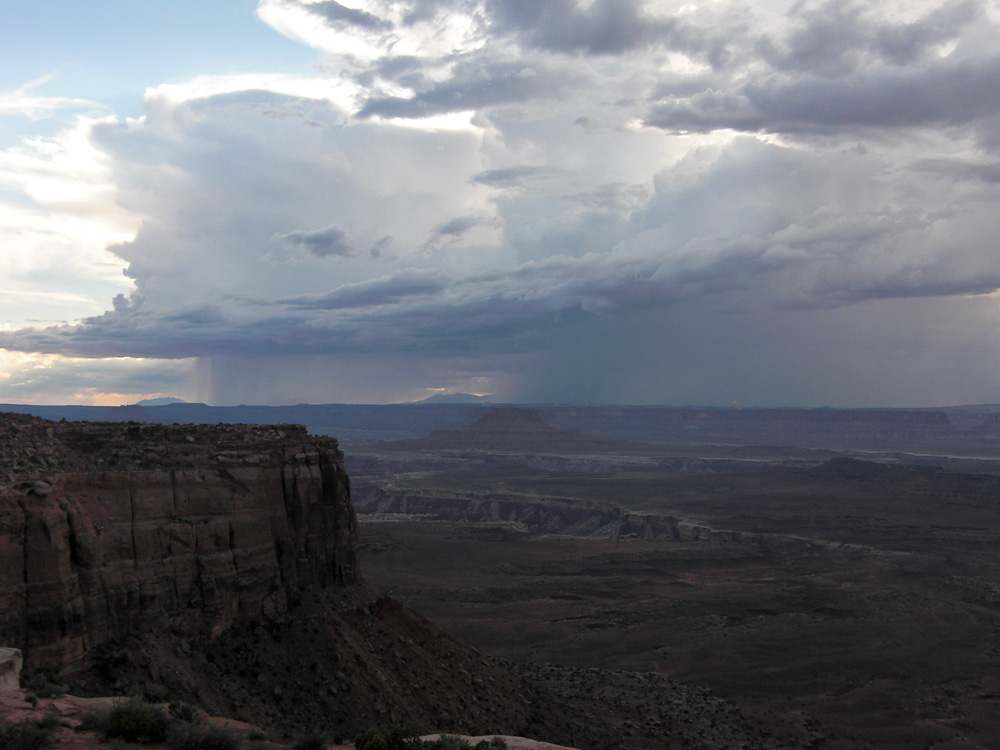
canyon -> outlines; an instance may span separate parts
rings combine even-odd
[[[117,413],[133,422],[51,422],[21,414],[0,414],[0,645],[23,650],[26,676],[48,672],[77,695],[120,695],[153,687],[214,714],[252,723],[286,746],[304,729],[320,727],[330,740],[345,741],[371,726],[409,722],[425,731],[518,735],[584,748],[983,747],[1000,731],[995,633],[1000,626],[1000,470],[997,423],[988,406],[939,410],[712,410],[611,407],[426,407],[204,407],[214,424],[172,424],[157,406]],[[272,418],[292,414],[345,418],[352,447],[286,423],[240,425],[225,421],[243,413]]]
[[[653,676],[704,689],[738,709],[777,746],[838,748],[993,747],[1000,728],[995,633],[1000,626],[1000,479],[989,419],[921,412],[824,415],[810,424],[789,413],[793,429],[774,432],[762,445],[743,444],[753,431],[762,436],[767,416],[705,410],[704,428],[672,443],[644,443],[612,421],[586,427],[567,419],[572,407],[540,407],[531,414],[503,413],[419,437],[373,443],[351,451],[348,462],[362,537],[361,560],[370,581],[491,656],[510,660],[521,674],[547,674],[550,687],[570,696],[612,690],[651,726],[664,719],[647,691],[625,691],[623,676]],[[667,435],[679,410],[622,407],[623,419]],[[982,440],[951,441],[948,455],[919,452],[961,423],[967,437],[978,430]],[[601,686],[551,671],[554,664],[605,674]],[[714,714],[703,714],[702,727],[713,727]],[[521,429],[516,442],[504,421]]]
[[[710,719],[718,742],[756,748],[772,747],[750,719],[711,693],[654,677],[625,681],[626,689],[664,697],[656,724],[637,733],[634,712],[618,693],[602,699],[593,694],[609,677],[563,667],[540,675],[494,659],[460,641],[438,625],[365,583],[359,568],[359,532],[343,455],[335,439],[311,435],[299,425],[167,424],[132,422],[52,422],[22,414],[0,414],[0,646],[23,654],[23,684],[56,685],[78,697],[152,693],[195,705],[210,715],[246,722],[265,731],[277,748],[312,730],[342,744],[372,726],[406,723],[425,731],[533,737],[574,748],[674,747],[701,734]],[[551,686],[552,674],[588,688],[569,694]],[[41,700],[39,711],[55,711],[80,701]],[[33,711],[11,707],[4,715],[30,717]]]

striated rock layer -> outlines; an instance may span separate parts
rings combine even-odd
[[[335,439],[309,436],[304,427],[293,425],[224,425],[210,426],[103,423],[53,423],[18,414],[0,414],[0,646],[20,648],[27,668],[45,666],[68,674],[88,667],[96,648],[131,635],[162,632],[186,638],[216,637],[241,619],[285,613],[307,586],[346,586],[358,581],[356,521],[342,455]]]

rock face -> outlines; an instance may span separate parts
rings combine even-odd
[[[22,663],[22,657],[21,653],[18,649],[8,648],[0,648],[0,694],[18,690]]]
[[[501,523],[514,525],[535,533],[614,539],[669,539],[677,541],[735,542],[776,546],[791,544],[845,548],[850,546],[786,534],[753,532],[715,528],[670,514],[633,512],[612,504],[571,498],[502,492],[455,491],[409,487],[375,486],[358,503],[359,512],[381,516],[387,514],[417,515],[439,521],[463,523]]]
[[[131,635],[164,632],[187,638],[218,636],[242,618],[283,613],[307,586],[345,586],[358,581],[356,521],[341,453],[334,439],[310,437],[302,426],[184,425],[53,423],[22,415],[2,414],[0,422],[0,645],[22,649],[27,668],[42,666],[69,673],[86,668],[100,646]]]

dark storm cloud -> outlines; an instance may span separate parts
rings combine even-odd
[[[883,57],[897,64],[909,64],[928,54],[935,46],[954,39],[965,27],[983,19],[983,3],[970,0],[961,0],[957,2],[945,3],[922,18],[907,24],[887,24],[876,30],[874,38],[875,48]]]
[[[375,15],[359,9],[346,7],[334,0],[324,0],[320,2],[303,4],[304,8],[310,12],[323,18],[332,25],[347,24],[370,30],[386,30],[392,28],[392,23]]]
[[[415,56],[387,57],[377,61],[369,68],[363,69],[356,77],[357,83],[366,88],[374,86],[382,79],[412,90],[422,90],[428,88],[430,84],[424,69],[425,61]]]
[[[488,6],[499,31],[517,34],[517,39],[527,46],[550,51],[599,55],[618,54],[648,45],[652,41],[668,41],[677,27],[676,21],[655,19],[643,12],[643,3],[638,0],[597,0],[584,8],[572,0],[550,0],[546,3],[535,0],[497,0]]]
[[[291,297],[257,307],[250,320],[237,310],[225,319],[198,308],[153,312],[138,304],[84,320],[81,325],[0,332],[0,347],[85,356],[187,357],[229,353],[326,353],[363,350],[371,346],[446,352],[526,350],[539,332],[563,323],[624,308],[641,308],[733,286],[732,279],[720,270],[713,272],[702,265],[673,273],[668,285],[653,279],[662,261],[632,258],[614,259],[591,255],[580,258],[557,257],[524,264],[513,271],[495,270],[460,277],[441,269],[406,269],[387,277],[344,285],[327,294]]]
[[[446,239],[457,239],[473,228],[484,223],[483,219],[479,217],[458,217],[435,227],[430,238],[430,242]]]
[[[225,322],[226,318],[220,307],[216,305],[202,305],[194,307],[181,308],[164,315],[163,320],[168,323],[182,327],[198,327],[221,324]]]
[[[332,256],[350,257],[356,254],[357,250],[347,232],[339,226],[335,224],[322,229],[309,231],[297,230],[281,234],[275,234],[272,239],[291,249],[302,249],[321,259]]]
[[[321,295],[309,295],[278,300],[278,304],[298,309],[315,310],[332,310],[348,308],[361,308],[399,303],[409,298],[436,294],[446,288],[452,279],[448,274],[438,269],[423,270],[410,268],[399,272],[394,275],[342,286],[329,294]]]
[[[942,125],[968,125],[981,118],[1000,114],[1000,57],[993,56],[982,60],[944,60],[926,70],[907,68],[877,68],[842,78],[811,76],[793,77],[773,75],[762,81],[752,81],[730,90],[708,90],[689,97],[678,97],[653,106],[645,120],[647,124],[673,131],[707,132],[726,128],[748,132],[833,133],[859,128],[879,129]]]
[[[506,60],[490,61],[474,57],[457,64],[450,78],[416,93],[412,98],[394,97],[380,97],[368,99],[357,115],[363,118],[374,116],[412,118],[427,117],[443,113],[471,110],[500,105],[519,103],[535,99],[557,97],[566,88],[579,84],[581,74],[565,66],[555,66],[537,61]]]
[[[914,165],[915,169],[943,176],[955,181],[975,180],[990,183],[1000,183],[1000,162],[977,164],[959,159],[930,158],[917,161]]]
[[[466,357],[470,372],[488,372],[496,355],[548,362],[548,376],[527,369],[516,375],[539,385],[538,398],[650,400],[754,398],[753,394],[824,404],[824,392],[850,402],[850,372],[884,373],[884,346],[909,335],[908,350],[935,352],[907,364],[941,367],[945,377],[954,340],[977,363],[993,360],[971,382],[994,381],[1000,312],[1000,48],[992,14],[975,2],[949,2],[914,15],[891,4],[789,1],[783,9],[772,4],[689,4],[686,7],[622,0],[411,0],[368,4],[369,13],[339,3],[275,3],[288,11],[296,33],[330,46],[318,74],[162,86],[147,97],[146,117],[93,125],[91,144],[103,153],[121,207],[146,219],[136,237],[113,248],[136,283],[132,294],[78,325],[0,331],[0,347],[93,357],[324,357],[324,365],[296,370],[299,381],[327,384],[332,362],[413,351],[409,365],[441,373],[438,363]],[[461,111],[471,116],[421,122],[418,118]],[[751,396],[740,394],[742,372],[752,372]],[[813,391],[833,363],[838,378]],[[936,377],[926,374],[920,388],[930,394]],[[257,379],[247,365],[232,376]]]
[[[895,23],[874,15],[868,5],[835,0],[813,9],[795,7],[789,16],[795,25],[782,37],[765,36],[757,43],[755,51],[776,69],[798,74],[841,75],[849,73],[866,63],[879,58],[896,65],[910,64],[928,55],[940,45],[955,38],[970,24],[980,19],[983,13],[980,3],[969,0],[947,3],[910,23]]]

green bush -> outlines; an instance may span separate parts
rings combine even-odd
[[[238,736],[229,730],[217,726],[194,724],[182,721],[176,721],[171,724],[167,733],[167,745],[170,750],[239,750],[241,742]]]
[[[121,702],[112,707],[106,716],[105,734],[108,739],[119,738],[127,742],[156,743],[162,742],[166,737],[168,718],[162,708],[149,704],[134,698],[126,702]]]
[[[0,725],[0,747],[4,750],[47,750],[55,745],[55,738],[51,727],[45,727],[35,722],[27,721],[7,726]]]

